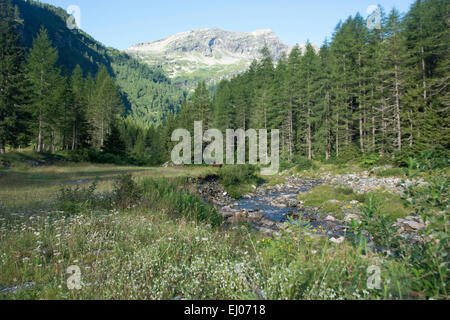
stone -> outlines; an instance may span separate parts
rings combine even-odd
[[[346,222],[350,222],[354,221],[358,222],[360,221],[360,217],[358,215],[354,214],[349,214],[345,217],[344,221]]]
[[[248,218],[253,222],[260,222],[263,218],[264,217],[261,213],[257,212],[251,212],[253,213],[249,213]]]
[[[404,224],[414,230],[424,230],[426,228],[425,224],[413,221],[405,221]]]
[[[264,227],[259,227],[258,230],[262,233],[269,236],[272,236],[275,231],[272,230],[268,228]]]
[[[286,203],[288,207],[293,208],[297,207],[297,201],[294,199],[288,199]]]
[[[336,222],[336,218],[330,215],[328,215],[325,219],[325,221],[332,222]]]
[[[271,227],[275,226],[276,224],[275,222],[266,218],[262,218],[264,219],[261,219],[261,224],[266,226]]]
[[[332,243],[339,244],[343,243],[345,240],[345,238],[344,237],[340,237],[338,238],[332,237],[330,240]]]
[[[7,288],[0,290],[0,294],[9,294],[7,293],[15,294],[20,291],[29,289],[33,287],[34,285],[33,283],[29,283],[29,284],[22,285],[9,288]]]

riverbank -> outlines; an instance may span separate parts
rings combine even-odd
[[[403,250],[401,258],[385,252],[376,252],[365,244],[322,235],[318,224],[316,231],[299,224],[283,224],[283,228],[274,232],[264,233],[246,219],[262,212],[247,210],[248,216],[245,220],[229,221],[222,212],[205,203],[202,198],[215,197],[219,205],[259,206],[261,200],[284,214],[310,208],[301,198],[325,186],[314,179],[302,177],[277,177],[264,186],[252,188],[253,192],[239,201],[231,199],[223,187],[205,171],[201,177],[189,176],[193,169],[179,169],[186,173],[184,178],[148,174],[143,171],[134,173],[133,183],[128,179],[105,181],[97,187],[93,184],[65,185],[64,197],[58,189],[48,189],[46,196],[51,205],[23,212],[18,204],[14,209],[0,209],[0,246],[0,299],[309,299],[446,299],[445,288],[446,278],[441,269],[423,255],[427,252],[436,253],[428,248],[417,252]],[[80,268],[81,290],[73,290],[71,276],[67,271],[72,265]],[[371,271],[375,266],[379,271],[380,286],[373,286]],[[366,227],[366,212],[361,213],[361,227]],[[20,193],[25,194],[27,187],[23,185]],[[160,168],[154,168],[149,172],[159,172]],[[382,225],[376,219],[372,225]],[[351,232],[366,232],[362,229]],[[426,242],[427,247],[435,242]]]

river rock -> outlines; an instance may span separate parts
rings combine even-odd
[[[330,240],[332,243],[339,244],[343,243],[345,240],[346,239],[342,236],[343,237],[335,238],[337,237],[332,237]]]
[[[407,221],[403,224],[413,229],[414,230],[422,230],[426,228],[425,224],[414,221]]]
[[[264,215],[258,212],[250,212],[248,215],[248,217],[251,221],[256,223],[261,222],[261,221],[264,217]]]
[[[349,214],[345,217],[344,221],[348,223],[352,222],[353,220],[357,222],[360,222],[360,217],[358,215],[354,214]]]
[[[270,227],[274,227],[276,224],[275,222],[266,218],[264,218],[260,220],[260,223],[264,226]]]

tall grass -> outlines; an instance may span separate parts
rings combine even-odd
[[[220,170],[218,174],[221,183],[227,191],[231,197],[236,198],[240,198],[247,193],[253,190],[252,185],[257,185],[264,180],[256,174],[256,167],[251,165],[236,165],[234,166],[226,166]]]

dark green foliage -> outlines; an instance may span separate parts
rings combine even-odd
[[[203,120],[207,123],[211,122],[220,129],[281,129],[281,159],[292,161],[295,154],[309,159],[326,160],[333,158],[339,163],[357,162],[367,167],[389,162],[394,158],[422,157],[423,152],[439,144],[448,151],[449,120],[448,77],[450,70],[448,60],[449,53],[448,0],[418,0],[404,18],[394,8],[387,16],[381,8],[382,20],[381,29],[368,30],[365,20],[358,14],[338,24],[330,42],[326,41],[319,51],[309,44],[304,49],[294,48],[288,57],[282,56],[275,66],[267,50],[263,50],[261,61],[255,61],[247,71],[229,80],[222,81],[215,92],[211,108],[199,113],[187,103],[182,109],[179,116],[174,118],[175,125],[187,123],[189,129],[194,119],[188,115],[193,112],[195,120]],[[196,95],[207,90],[199,86]],[[175,126],[166,122],[169,127]]]
[[[142,63],[115,49],[106,47],[81,30],[67,28],[66,23],[68,16],[67,12],[61,8],[57,8],[51,5],[34,1],[12,0],[14,6],[17,6],[22,24],[20,30],[23,46],[29,49],[42,26],[48,31],[49,38],[59,53],[58,64],[66,74],[70,74],[78,64],[83,71],[84,76],[91,74],[96,74],[101,66],[105,66],[109,75],[115,79],[120,89],[121,98],[127,109],[127,114],[136,121],[147,126],[160,123],[170,112],[178,112],[185,95],[184,91],[172,83],[164,74],[160,68],[154,68]]]
[[[29,118],[28,108],[26,108],[27,97],[22,65],[24,56],[23,50],[20,46],[20,39],[18,33],[20,26],[20,21],[17,20],[14,8],[11,4],[11,0],[0,0],[0,7],[0,93],[0,153],[4,153],[7,145],[15,147],[28,144],[30,137],[28,122]]]
[[[299,156],[295,156],[293,160],[294,165],[295,164],[297,172],[298,171],[308,170],[311,169],[313,167],[313,163],[312,160],[308,159],[307,157]]]
[[[449,6],[445,0],[417,0],[404,18],[395,9],[383,17],[382,29],[369,30],[360,14],[350,17],[336,27],[333,37],[318,50],[309,43],[304,49],[298,47],[275,63],[266,48],[262,51],[262,59],[254,62],[247,71],[229,80],[223,80],[215,89],[213,98],[205,83],[200,83],[190,98],[167,79],[159,68],[150,68],[120,52],[103,46],[79,30],[69,30],[64,24],[68,16],[64,11],[45,4],[13,0],[18,10],[6,10],[1,24],[4,58],[2,68],[11,65],[11,83],[0,105],[1,150],[27,144],[31,136],[38,151],[71,150],[81,157],[103,162],[128,162],[144,165],[168,162],[172,148],[171,135],[176,128],[185,128],[192,132],[194,121],[203,121],[205,129],[216,127],[220,129],[281,129],[281,159],[291,163],[296,155],[312,160],[335,160],[340,164],[355,161],[369,167],[394,160],[407,167],[410,156],[424,169],[448,165],[448,118],[449,31],[448,24]],[[17,42],[21,35],[25,47],[32,47],[27,57],[26,85],[21,85],[21,52]],[[107,146],[112,152],[100,153],[108,136],[115,140]],[[442,145],[441,152],[426,153],[437,145]],[[118,115],[124,117],[112,129],[111,124]],[[33,121],[28,123],[27,110],[32,111]],[[39,78],[40,71],[44,76],[44,81]]]
[[[77,214],[82,212],[87,209],[91,208],[95,205],[99,203],[99,197],[95,193],[97,187],[97,183],[93,183],[88,187],[76,186],[70,187],[62,187],[59,192],[57,196],[57,208],[65,214]]]
[[[374,167],[380,160],[380,155],[376,153],[372,153],[364,155],[360,163],[360,165],[367,168]]]
[[[231,197],[236,198],[241,198],[245,194],[252,190],[252,185],[257,185],[261,183],[262,179],[258,176],[256,172],[257,168],[251,165],[235,165],[233,166],[226,166],[221,169],[218,175],[221,183],[227,191]]]
[[[61,188],[57,197],[57,206],[65,215],[70,214],[76,214],[84,212],[87,210],[98,209],[104,210],[113,209],[128,209],[137,205],[138,205],[143,195],[143,188],[134,181],[131,174],[123,174],[116,178],[111,192],[99,193],[97,192],[97,182],[92,183],[89,187],[79,186],[80,185],[65,187]]]
[[[106,138],[105,142],[102,148],[102,152],[108,154],[114,155],[120,157],[124,157],[126,154],[126,146],[123,140],[122,139],[121,134],[117,125],[116,121],[115,122],[114,120],[110,126],[110,132]]]
[[[111,204],[113,208],[125,209],[129,209],[133,206],[137,206],[143,195],[143,190],[141,186],[136,183],[133,179],[131,174],[122,174],[115,180],[111,197]]]
[[[205,222],[211,224],[214,228],[223,224],[223,217],[219,215],[217,211],[213,206],[206,204],[204,200],[186,188],[187,181],[182,179],[177,179],[168,181],[164,179],[144,179],[142,183],[144,191],[144,201],[143,205],[149,206],[153,209],[160,209],[177,217],[183,216],[189,219],[192,219],[199,222]]]

